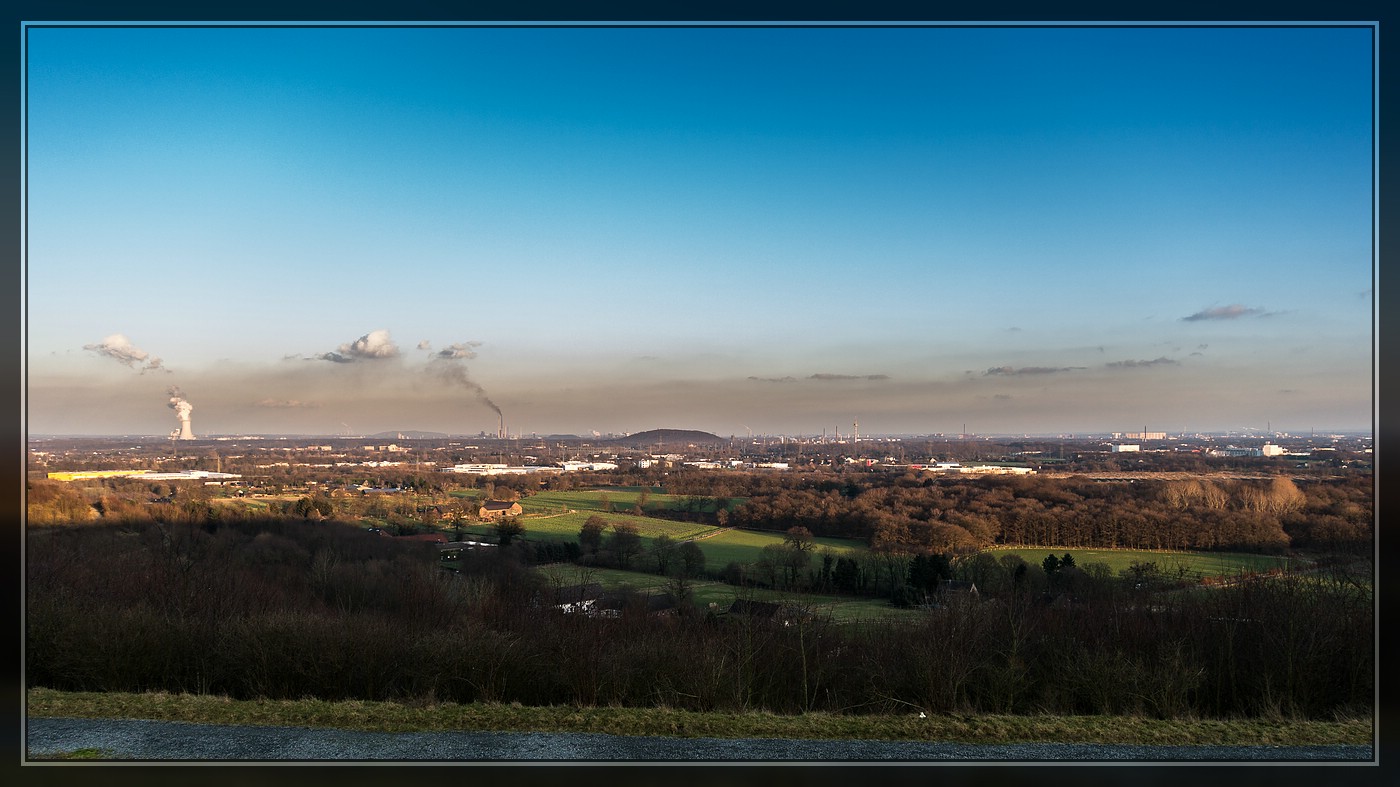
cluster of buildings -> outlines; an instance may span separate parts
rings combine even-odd
[[[620,466],[614,462],[598,461],[564,461],[558,466],[533,465],[511,466],[504,464],[480,463],[462,463],[440,470],[445,473],[470,474],[487,476],[502,475],[519,475],[539,473],[553,474],[570,472],[615,470]]]
[[[1260,448],[1229,446],[1217,449],[1212,449],[1206,452],[1209,456],[1224,457],[1259,457],[1294,456],[1309,456],[1311,452],[1289,452],[1277,445],[1266,443]]]
[[[94,470],[90,471],[68,471],[47,473],[47,478],[51,480],[69,481],[108,478],[136,478],[142,480],[160,481],[173,480],[203,480],[208,484],[221,484],[227,481],[243,478],[240,474],[236,474],[198,470],[171,472],[161,472],[141,470]]]
[[[992,475],[1025,475],[1035,473],[1034,469],[1028,466],[977,462],[965,464],[957,462],[939,462],[926,465],[915,464],[909,465],[909,469],[940,474]]]

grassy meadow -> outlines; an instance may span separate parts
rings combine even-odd
[[[728,529],[703,537],[696,541],[706,556],[707,569],[716,570],[731,562],[743,564],[755,562],[761,558],[763,547],[783,544],[784,534],[778,532]],[[864,542],[858,540],[819,537],[814,539],[814,563],[818,563],[820,552],[826,550],[838,555],[849,555],[867,550]]]
[[[1285,557],[1240,553],[1202,552],[1171,552],[1119,549],[1073,549],[1034,546],[990,547],[982,552],[998,557],[1015,553],[1028,563],[1038,565],[1050,554],[1062,559],[1067,552],[1081,568],[1092,563],[1105,563],[1116,576],[1134,563],[1155,563],[1160,572],[1168,576],[1198,579],[1217,576],[1231,577],[1243,573],[1260,573],[1277,568],[1284,569],[1297,568],[1296,560]]]
[[[521,500],[526,539],[541,541],[575,541],[586,519],[597,514],[611,524],[635,525],[646,549],[662,533],[676,540],[693,540],[705,554],[707,571],[718,572],[730,563],[749,565],[761,560],[764,547],[783,544],[784,533],[726,528],[632,514],[642,493],[646,492],[645,510],[684,510],[688,496],[660,494],[654,488],[622,487],[603,489],[542,492]],[[1115,575],[1126,571],[1134,563],[1155,563],[1164,576],[1198,580],[1207,577],[1233,577],[1243,573],[1259,573],[1278,568],[1297,568],[1296,559],[1243,553],[1171,552],[1119,549],[1085,549],[1039,546],[992,547],[983,551],[996,557],[1014,554],[1036,566],[1048,555],[1071,555],[1080,567],[1101,562]],[[882,599],[803,595],[801,602],[837,621],[867,620],[911,613],[890,606]],[[650,573],[597,568],[552,567],[570,578],[567,582],[598,581],[610,588],[628,588],[644,592],[662,588],[667,579]],[[789,600],[793,594],[764,590],[740,589],[718,582],[700,582],[693,585],[694,599],[703,607],[711,603],[726,610],[740,592],[758,600]],[[856,556],[868,549],[861,540],[815,537],[812,565],[817,566],[824,551],[837,556]],[[464,526],[463,531],[479,537],[495,537],[492,523]],[[742,498],[730,499],[729,508],[742,504]],[[651,563],[644,554],[639,565]]]
[[[685,510],[692,496],[664,494],[642,487],[618,487],[603,489],[564,491],[545,491],[520,500],[522,507],[526,513],[556,513],[562,509],[593,513],[606,513],[609,506],[616,512],[632,512],[644,491],[649,496],[643,507],[643,511],[675,510]],[[704,497],[699,511],[712,514],[717,509],[712,498]],[[730,498],[725,510],[732,510],[745,502],[747,498]]]
[[[525,514],[517,519],[525,529],[524,538],[535,541],[576,541],[583,525],[590,516],[600,515],[610,524],[627,524],[635,526],[645,545],[649,547],[652,540],[663,533],[676,540],[687,539],[719,530],[715,527],[697,523],[668,520],[624,514],[601,514],[597,512],[578,511],[567,513],[553,513]],[[478,523],[462,526],[464,532],[482,536],[495,536],[495,526],[491,523]]]
[[[917,610],[896,608],[882,598],[872,598],[791,592],[752,588],[741,588],[715,580],[701,580],[689,583],[693,603],[703,609],[713,608],[720,613],[725,612],[736,599],[800,603],[819,617],[843,623],[880,619],[911,617],[919,615]],[[540,568],[540,572],[561,585],[596,582],[609,590],[625,590],[643,593],[664,592],[673,581],[657,574],[611,569],[555,565]]]

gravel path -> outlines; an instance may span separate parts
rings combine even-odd
[[[815,761],[1299,761],[1371,762],[1372,746],[1140,746],[1068,744],[975,744],[856,740],[727,739],[618,736],[592,733],[430,732],[420,733],[385,733],[291,727],[212,725],[157,721],[32,718],[27,720],[27,745],[29,757],[94,748],[114,759],[256,761],[282,760],[319,761],[418,760],[429,761],[705,761],[728,762]]]

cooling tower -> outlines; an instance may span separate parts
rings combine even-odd
[[[177,432],[172,433],[172,439],[189,440],[196,439],[191,429],[190,416],[193,406],[183,398],[183,394],[178,387],[171,387],[168,392],[170,396],[168,406],[176,411],[179,427]]]

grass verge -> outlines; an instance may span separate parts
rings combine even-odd
[[[583,732],[636,736],[749,738],[910,740],[967,743],[1051,742],[1160,745],[1366,745],[1372,743],[1371,719],[1344,720],[1333,722],[1273,720],[1158,720],[1134,717],[950,715],[840,715],[817,713],[787,717],[763,712],[706,713],[657,708],[578,707],[529,707],[512,704],[394,703],[383,702],[299,700],[235,700],[225,697],[165,693],[65,692],[35,687],[27,692],[29,717],[100,718],[129,718],[214,724],[310,727],[389,732],[436,731]]]

